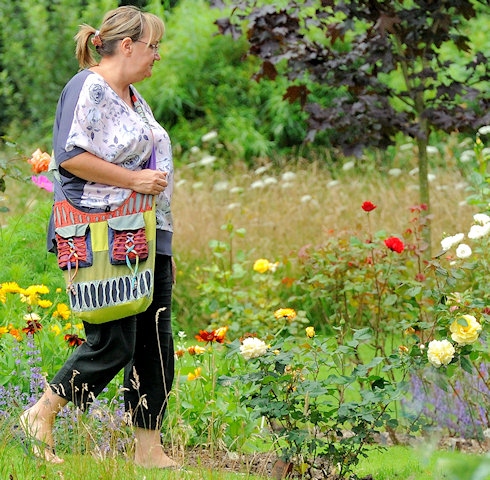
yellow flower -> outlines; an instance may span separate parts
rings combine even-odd
[[[39,299],[38,304],[41,308],[49,308],[53,305],[52,301],[48,300],[40,300]]]
[[[270,268],[270,262],[266,259],[260,259],[256,260],[253,266],[253,270],[259,273],[263,273],[267,272]]]
[[[187,350],[190,355],[200,355],[206,352],[206,349],[200,346],[196,345],[192,346],[189,346]]]
[[[31,306],[33,306],[37,305],[38,301],[38,294],[32,291],[29,292],[27,289],[22,289],[19,293],[21,302],[26,303]]]
[[[306,331],[306,336],[309,338],[313,338],[315,336],[315,332],[314,327],[310,326],[305,329]]]
[[[7,282],[0,285],[3,292],[8,293],[19,293],[21,289],[17,283],[15,282]]]
[[[40,295],[49,293],[49,289],[47,286],[43,285],[30,285],[26,290],[27,294],[40,294]]]
[[[51,328],[51,330],[55,335],[59,335],[61,332],[61,330],[59,326],[57,325],[51,325],[50,330]]]
[[[2,326],[1,328],[0,326],[0,336],[5,334],[9,332],[9,329],[6,327]]]
[[[49,288],[44,285],[31,285],[25,289],[21,289],[20,293],[22,297],[21,300],[26,303],[30,305],[35,305],[39,304],[39,295],[45,294],[49,293]]]
[[[83,327],[83,323],[78,323],[74,325],[76,329],[81,330],[83,330],[84,326]]]
[[[201,374],[202,369],[201,367],[197,367],[194,371],[195,372],[190,372],[187,377],[188,381],[192,381],[202,377]]]
[[[295,310],[290,308],[283,308],[276,310],[274,313],[275,318],[278,319],[284,318],[290,321],[294,319],[297,315]]]
[[[429,343],[427,351],[428,359],[431,364],[437,368],[438,368],[442,365],[448,365],[452,360],[454,356],[455,352],[455,347],[446,339],[441,341],[433,340]]]
[[[452,332],[451,338],[456,342],[461,345],[465,345],[474,343],[478,338],[482,328],[481,324],[478,322],[474,316],[468,314],[460,316],[462,320],[456,320],[451,324],[450,328],[451,334]]]
[[[63,330],[68,330],[72,328],[72,324],[69,322],[64,326]]]
[[[56,311],[51,315],[55,318],[61,318],[65,320],[69,318],[71,313],[69,307],[65,304],[60,302],[57,306]]]

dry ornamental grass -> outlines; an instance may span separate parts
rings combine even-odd
[[[184,167],[178,170],[173,209],[175,225],[175,249],[180,255],[194,257],[205,251],[210,240],[227,241],[226,233],[219,228],[229,221],[235,228],[244,228],[246,232],[244,239],[237,239],[234,247],[249,251],[253,248],[256,255],[271,258],[289,254],[307,244],[318,245],[328,236],[344,231],[368,232],[366,214],[360,207],[367,199],[378,206],[370,217],[370,228],[372,232],[383,230],[389,235],[400,235],[409,227],[410,207],[419,204],[418,176],[403,172],[398,176],[383,175],[375,172],[365,176],[353,170],[342,172],[335,181],[326,170],[312,165],[275,173],[271,170],[257,173],[244,171],[230,175],[208,169],[198,173]],[[432,246],[435,252],[439,249],[443,234],[454,234],[460,231],[466,232],[471,224],[474,208],[466,204],[465,200],[468,196],[467,184],[457,171],[441,170],[431,177],[430,190],[432,213]]]

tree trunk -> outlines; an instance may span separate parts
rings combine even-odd
[[[423,240],[427,243],[427,247],[426,251],[429,258],[431,255],[431,229],[430,220],[426,218],[430,216],[430,193],[428,177],[428,164],[427,145],[428,143],[426,139],[420,139],[417,141],[418,149],[419,186],[419,195],[420,203],[427,205],[427,210],[420,213],[425,217],[420,219],[424,226],[423,228],[422,235]]]

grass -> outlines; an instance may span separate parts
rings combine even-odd
[[[184,469],[179,471],[161,471],[153,469],[144,469],[137,467],[122,457],[115,458],[97,459],[89,455],[64,454],[65,463],[61,465],[51,465],[24,455],[17,441],[13,441],[3,432],[4,438],[0,445],[0,478],[14,480],[65,479],[84,478],[84,480],[132,480],[136,479],[147,480],[235,480],[241,479],[252,480],[259,480],[264,477],[243,473],[212,469],[203,464],[198,467],[189,467],[184,464]],[[490,480],[490,456],[461,453],[457,451],[441,451],[428,444],[418,447],[393,446],[381,451],[377,450],[370,451],[367,458],[363,458],[355,469],[355,473],[361,478],[371,475],[374,480]]]
[[[362,459],[356,469],[356,473],[361,477],[371,474],[374,480],[490,480],[490,457],[470,454],[454,451],[439,451],[428,445],[417,447],[405,447],[399,446],[391,447],[384,451],[372,451],[367,458]],[[475,471],[479,468],[482,476]]]
[[[33,459],[18,456],[17,452],[13,452],[16,456],[5,461],[0,459],[0,476],[5,479],[18,480],[61,479],[73,479],[84,478],[84,480],[166,480],[212,480],[216,479],[227,480],[247,479],[251,480],[260,478],[239,473],[235,474],[195,468],[176,471],[161,471],[154,469],[144,469],[136,467],[129,463],[119,459],[96,461],[89,456],[84,457],[76,456],[65,456],[65,463],[61,465],[48,465]],[[1,457],[7,452],[3,450]]]

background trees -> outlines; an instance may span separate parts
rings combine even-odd
[[[365,147],[384,149],[395,141],[398,131],[415,138],[422,156],[432,131],[464,131],[488,122],[488,66],[483,52],[490,51],[490,37],[484,28],[489,9],[485,2],[475,0],[415,1],[411,2],[371,1],[340,2],[312,0],[284,1],[252,9],[246,7],[251,2],[228,2],[227,10],[212,9],[209,2],[202,0],[139,0],[137,4],[162,16],[168,26],[160,61],[152,78],[138,86],[153,107],[159,119],[170,131],[179,158],[200,142],[201,136],[211,130],[219,131],[220,155],[228,161],[245,160],[251,165],[259,158],[273,158],[278,153],[298,153],[308,139],[318,152],[330,147],[334,160],[345,155],[359,155]],[[131,1],[99,0],[17,1],[0,0],[0,79],[0,135],[6,134],[24,142],[49,149],[52,121],[58,96],[65,83],[78,69],[73,53],[73,37],[82,22],[97,24],[103,11]],[[217,35],[218,31],[238,33],[244,19],[249,23],[238,41]],[[273,78],[274,82],[250,82],[254,73],[256,78]],[[234,11],[230,7],[236,3],[246,9]],[[233,11],[231,19],[217,20]],[[421,178],[427,178],[421,164]]]
[[[170,130],[178,158],[201,140],[201,136],[213,129],[220,132],[221,156],[252,162],[253,157],[270,155],[276,150],[301,144],[305,131],[300,108],[283,102],[280,84],[259,85],[250,81],[257,63],[254,59],[242,60],[247,48],[246,41],[238,42],[218,35],[214,21],[223,13],[210,7],[209,2],[202,0],[145,0],[137,3],[164,18],[167,30],[162,46],[162,61],[157,64],[152,79],[137,85],[154,109],[161,122]],[[61,0],[54,2],[47,0],[22,0],[15,2],[0,0],[0,106],[2,113],[0,120],[0,136],[6,135],[21,143],[50,150],[52,123],[58,97],[65,83],[78,69],[74,54],[74,36],[80,23],[85,22],[97,26],[102,13],[123,3],[136,3],[131,1],[101,0]]]

